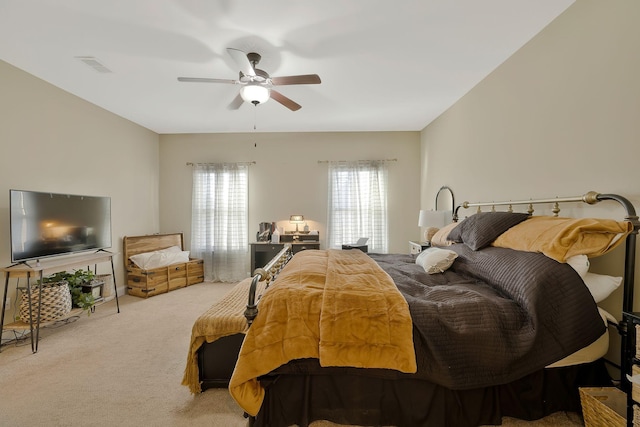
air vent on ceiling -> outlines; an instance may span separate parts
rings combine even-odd
[[[112,71],[100,62],[94,57],[90,56],[77,56],[76,58],[82,62],[89,66],[95,70],[101,73],[112,73]]]

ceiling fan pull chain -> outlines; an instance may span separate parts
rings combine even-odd
[[[256,131],[257,112],[256,108],[254,108],[254,132]],[[257,148],[257,143],[254,139],[254,148]],[[254,104],[254,107],[256,107],[257,107],[257,104]]]

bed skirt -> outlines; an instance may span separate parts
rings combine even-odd
[[[602,359],[591,363],[559,368],[545,369],[508,384],[486,388],[454,391],[425,381],[412,378],[393,379],[369,377],[352,368],[325,368],[326,374],[311,375],[290,373],[279,375],[269,374],[260,379],[267,392],[262,407],[255,420],[254,426],[284,427],[296,424],[303,427],[316,420],[326,420],[341,424],[370,425],[391,425],[399,427],[439,426],[472,427],[484,425],[500,425],[502,417],[506,416],[526,420],[535,420],[559,411],[582,412],[578,388],[585,386],[611,386],[612,382]]]

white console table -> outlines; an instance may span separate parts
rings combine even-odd
[[[117,290],[115,270],[113,260],[114,253],[107,251],[101,250],[94,253],[48,259],[40,262],[32,261],[15,264],[1,269],[5,276],[4,294],[0,322],[0,331],[9,330],[30,329],[32,353],[36,353],[38,349],[39,330],[42,325],[40,321],[40,303],[34,321],[28,322],[17,321],[4,325],[5,312],[9,281],[10,278],[26,278],[27,295],[30,301],[32,297],[32,290],[31,279],[37,279],[37,297],[40,302],[42,286],[42,279],[46,276],[70,269],[85,268],[89,269],[93,263],[95,272],[99,263],[110,262],[116,303],[118,314],[120,311]],[[77,310],[73,310],[67,317],[77,314]]]

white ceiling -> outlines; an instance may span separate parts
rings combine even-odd
[[[237,0],[0,0],[0,59],[103,108],[159,133],[244,132],[261,132],[318,131],[420,131],[567,8],[573,0]],[[256,107],[245,103],[238,111],[226,108],[240,90],[238,85],[177,82],[177,76],[237,79],[238,68],[225,49],[230,47],[263,55],[259,67],[274,76],[318,73],[323,82],[319,85],[281,86],[276,89],[303,106],[295,113],[272,100]],[[113,72],[101,73],[79,61],[80,56],[92,56]]]

